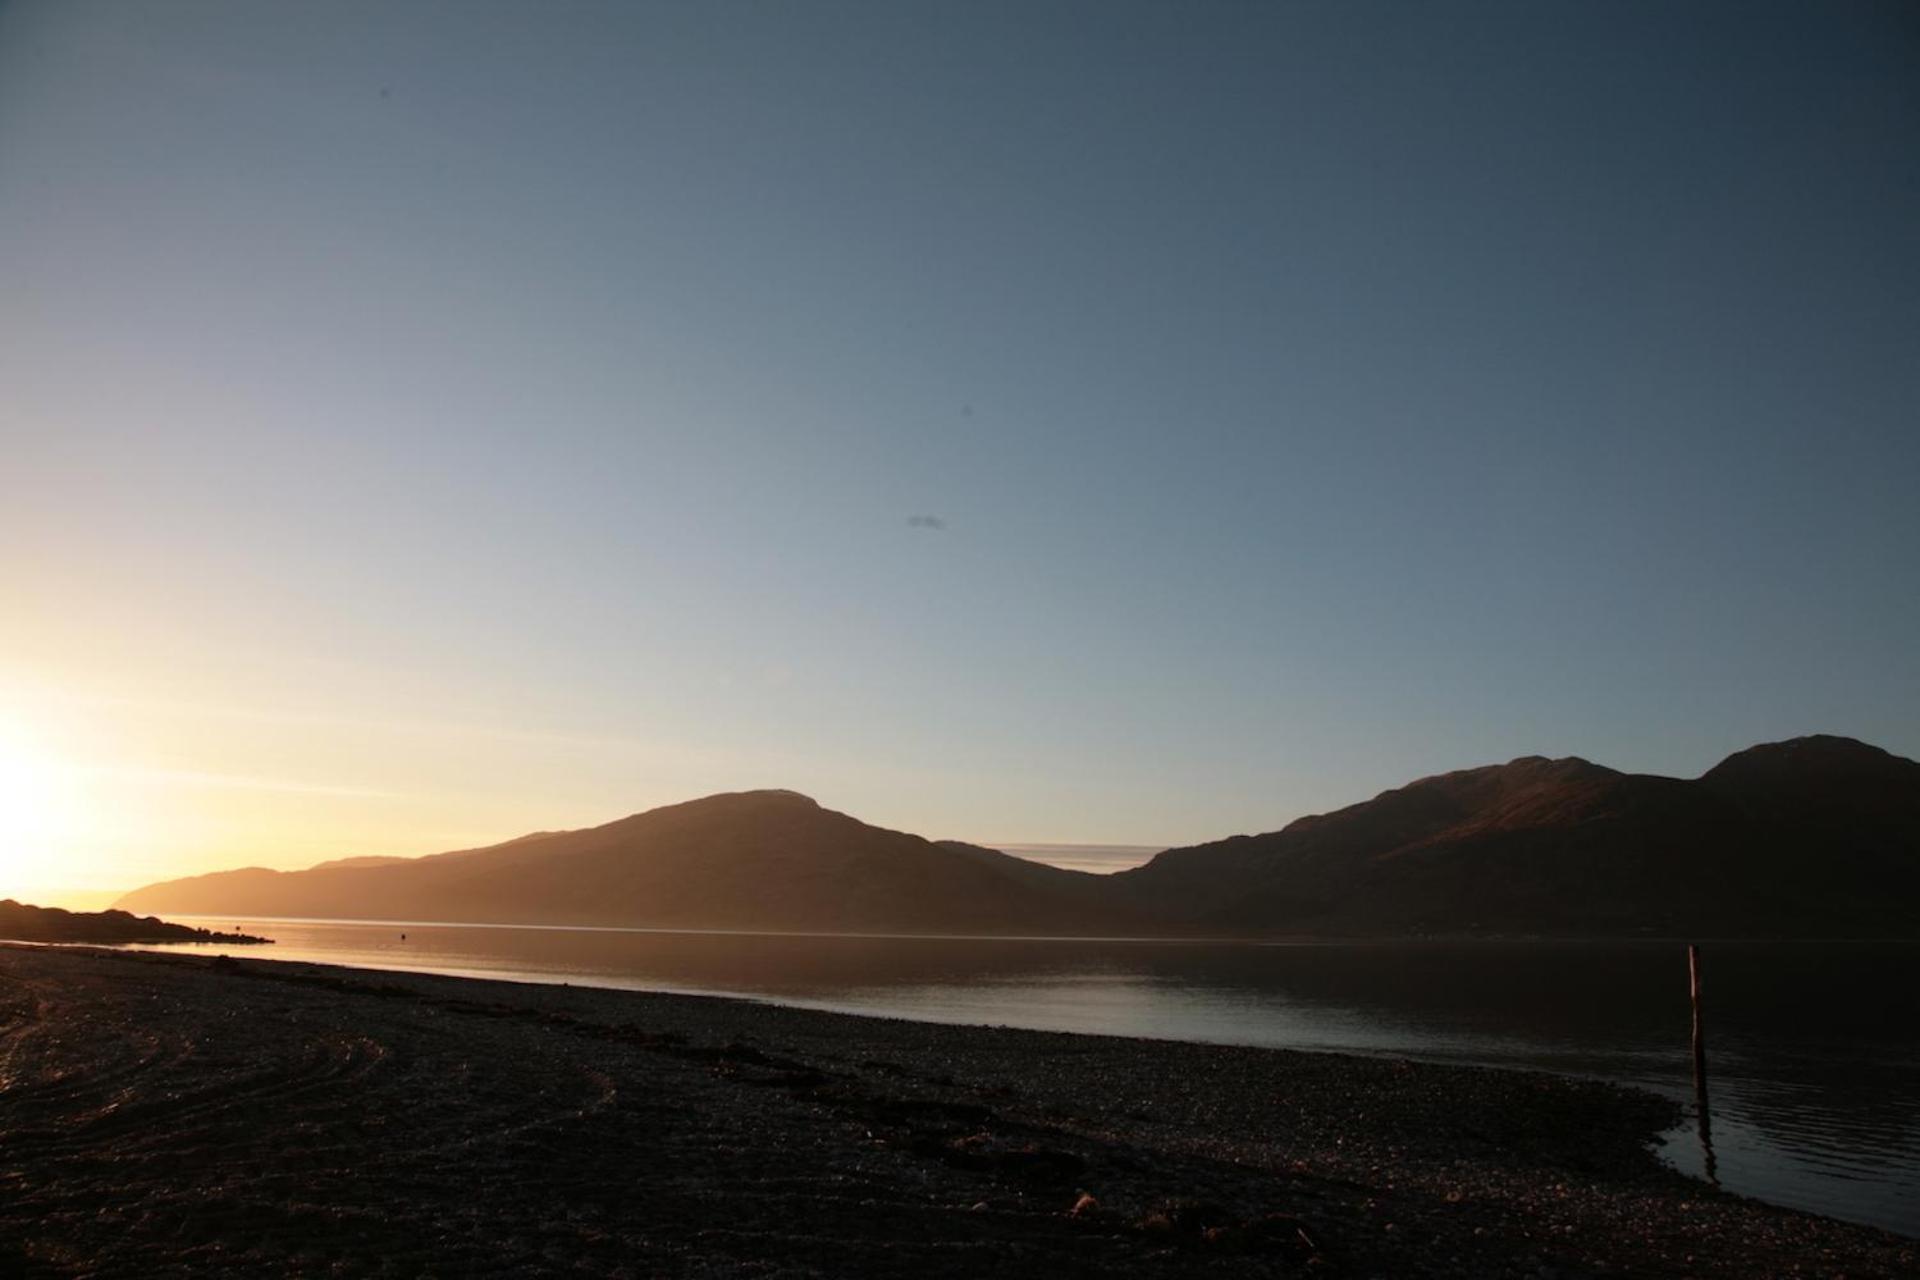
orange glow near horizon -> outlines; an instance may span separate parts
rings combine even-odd
[[[127,893],[154,882],[252,866],[290,870],[353,855],[415,856],[497,843],[536,830],[594,826],[651,807],[758,785],[788,785],[862,818],[935,836],[970,834],[960,822],[887,811],[849,785],[855,772],[869,792],[926,794],[925,778],[885,768],[823,776],[817,761],[786,752],[723,754],[701,744],[540,727],[534,714],[467,719],[456,708],[409,705],[385,689],[367,697],[354,678],[273,695],[136,669],[113,681],[45,662],[40,670],[0,669],[0,898],[84,911],[103,910]]]
[[[148,882],[250,865],[292,869],[339,856],[366,853],[421,854],[518,835],[513,816],[480,808],[475,826],[445,821],[447,809],[466,810],[460,796],[407,796],[335,781],[341,736],[290,726],[224,725],[218,716],[155,704],[142,706],[32,696],[9,698],[0,712],[0,897],[77,910],[98,910]]]
[[[32,900],[34,895],[45,896],[54,887],[47,873],[58,866],[60,850],[70,846],[78,833],[80,813],[73,770],[21,726],[0,720],[0,895]]]

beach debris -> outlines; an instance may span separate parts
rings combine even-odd
[[[1237,1220],[1228,1210],[1212,1202],[1188,1199],[1175,1199],[1164,1203],[1141,1220],[1140,1227],[1147,1232],[1189,1238],[1201,1238],[1212,1228],[1235,1225]]]
[[[1144,1234],[1160,1236],[1180,1244],[1239,1253],[1282,1254],[1301,1262],[1325,1256],[1320,1240],[1299,1217],[1281,1212],[1243,1218],[1225,1207],[1209,1201],[1184,1199],[1168,1201],[1139,1220],[1138,1227]]]

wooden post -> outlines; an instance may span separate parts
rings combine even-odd
[[[1700,950],[1697,944],[1688,944],[1689,983],[1692,1019],[1692,1052],[1699,1134],[1703,1150],[1704,1170],[1709,1181],[1717,1185],[1716,1161],[1712,1146],[1708,1089],[1707,1066],[1702,1007],[1702,972]]]
[[[1694,1077],[1697,1091],[1703,1101],[1706,1093],[1707,1072],[1702,1011],[1702,984],[1700,950],[1696,944],[1688,944],[1689,981],[1692,1017],[1692,1044]]]

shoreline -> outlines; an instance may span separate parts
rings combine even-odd
[[[268,939],[250,936],[238,931],[222,932],[170,923],[153,916],[140,917],[117,909],[95,912],[74,912],[61,907],[45,908],[8,899],[0,900],[0,941],[107,946],[126,945],[207,944],[242,946],[271,946]]]
[[[1649,1147],[1679,1110],[1658,1096],[1577,1078],[1379,1058],[903,1021],[711,995],[667,994],[151,952],[0,947],[0,1178],[0,1270],[167,1272],[502,1270],[642,1274],[1268,1274],[1278,1265],[1351,1275],[1899,1275],[1920,1267],[1920,1241],[1736,1198],[1672,1172]]]
[[[1913,934],[1799,933],[1549,933],[1483,932],[1316,934],[1202,934],[1198,933],[1066,934],[903,932],[632,925],[561,922],[463,921],[393,917],[280,916],[175,910],[167,913],[171,918],[242,923],[501,930],[718,937],[1046,943],[1177,944],[1262,947],[1451,944],[1649,944],[1685,946],[1689,944],[1896,944],[1920,941]]]

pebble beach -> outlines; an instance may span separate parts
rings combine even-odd
[[[1902,1276],[1920,1272],[1920,1241],[1724,1195],[1663,1166],[1653,1144],[1678,1118],[1671,1102],[1616,1086],[1544,1075],[1271,1050],[913,1023],[721,999],[381,973],[223,955],[0,946],[0,1276],[552,1274],[622,1276],[1334,1275],[1349,1276]]]

